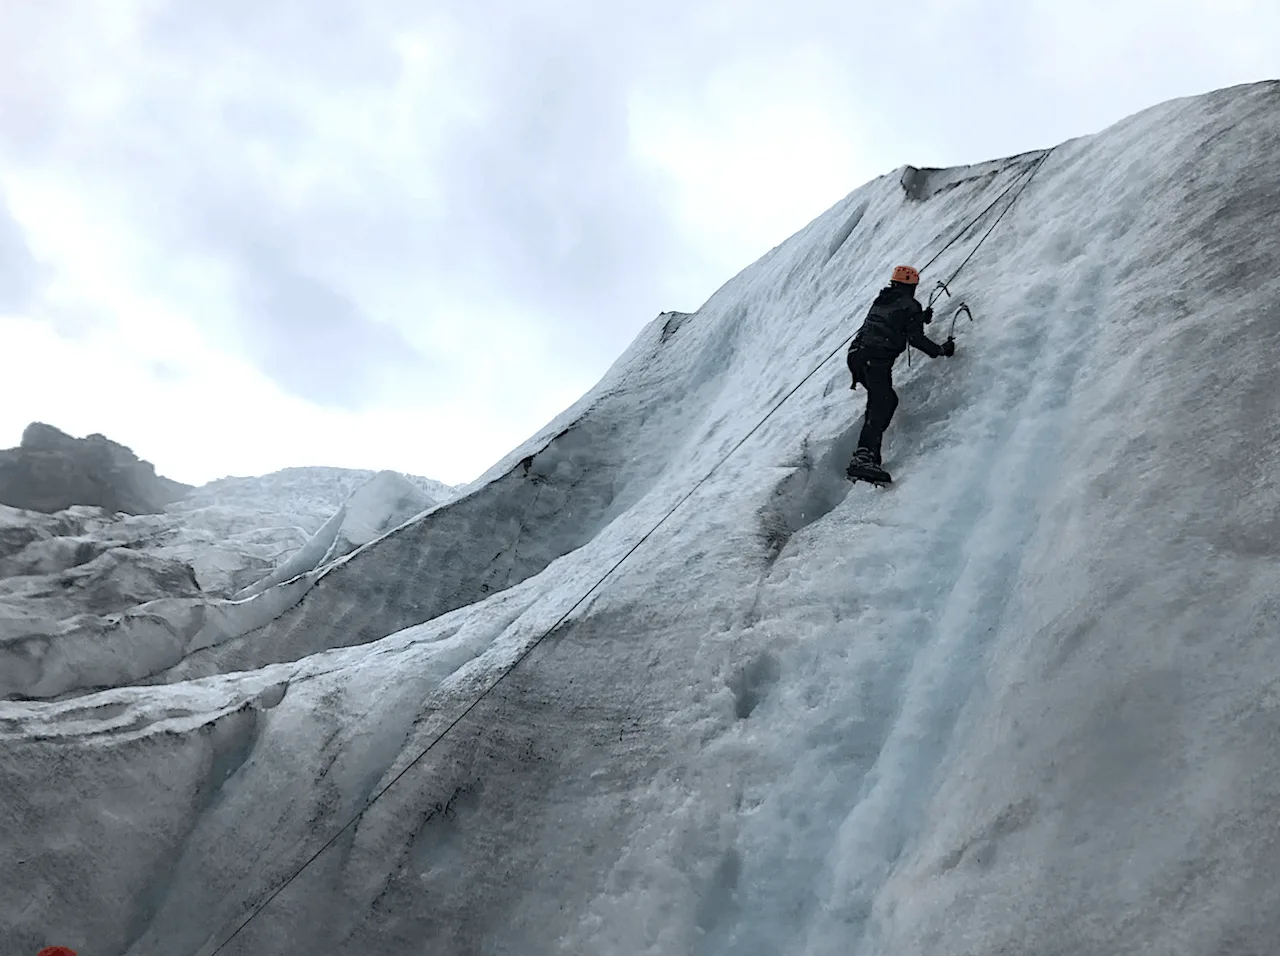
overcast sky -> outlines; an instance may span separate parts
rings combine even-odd
[[[32,419],[81,435],[96,431],[129,445],[169,476],[192,482],[311,464],[398,469],[454,483],[470,480],[591,387],[646,322],[668,308],[693,312],[723,282],[867,180],[902,165],[954,166],[1053,145],[1170,98],[1280,76],[1280,5],[1273,0],[921,0],[908,4],[845,0],[208,0],[6,0],[0,11],[0,444],[12,447]]]

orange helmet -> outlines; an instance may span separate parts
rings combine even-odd
[[[894,268],[892,275],[892,281],[897,282],[914,285],[918,284],[920,279],[918,271],[914,268],[910,266],[898,266]]]

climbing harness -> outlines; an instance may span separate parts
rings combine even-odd
[[[735,444],[628,550],[576,601],[544,632],[533,641],[469,704],[424,747],[421,752],[370,798],[359,811],[274,890],[252,909],[227,938],[210,950],[200,949],[201,956],[217,956],[278,896],[360,819],[412,769],[416,766],[499,685],[607,581],[629,557],[633,554],[668,521],[676,511],[698,491],[732,455],[754,435],[783,405],[853,340],[852,334],[825,357],[789,391]],[[1025,179],[1017,179],[943,247],[919,272],[924,271],[961,238],[1021,181],[1021,188],[962,263],[948,279],[937,283],[934,294],[941,290],[950,297],[949,285],[970,260],[1016,201],[1052,151],[1040,158]],[[957,318],[962,311],[974,319],[968,307],[962,301],[952,318],[952,332]],[[528,471],[529,458],[522,462]]]

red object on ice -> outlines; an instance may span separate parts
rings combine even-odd
[[[77,956],[77,952],[65,946],[53,946],[42,949],[36,956]]]

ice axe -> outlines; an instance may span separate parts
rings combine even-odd
[[[954,340],[954,332],[956,321],[960,313],[963,312],[968,315],[970,321],[973,322],[973,315],[966,303],[961,302],[953,315],[951,326],[949,331],[948,340]]]
[[[943,291],[949,298],[951,295],[950,291],[945,281],[939,280],[936,284],[930,295],[928,303],[930,309],[937,300],[939,290]]]
[[[929,324],[932,320],[931,315],[934,303],[937,301],[939,291],[944,292],[949,298],[951,294],[946,282],[938,280],[930,294],[928,302],[928,312],[924,318],[925,324]],[[907,351],[908,366],[910,367],[911,363],[911,355],[909,347]]]

